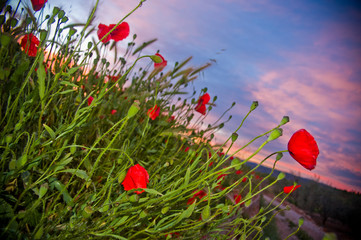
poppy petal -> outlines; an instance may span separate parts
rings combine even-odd
[[[288,150],[291,156],[304,167],[309,170],[310,170],[314,169],[316,165],[316,161],[319,154],[319,150],[316,142],[312,135],[304,129],[301,129],[294,133],[290,139],[288,143]]]

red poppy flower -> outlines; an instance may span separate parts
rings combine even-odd
[[[213,164],[213,160],[212,162],[210,162],[209,166],[210,168]]]
[[[162,60],[162,62],[160,63],[154,63],[154,68],[156,68],[163,69],[167,64],[167,62],[161,54],[157,53],[155,55],[160,57]]]
[[[216,189],[220,189],[222,191],[226,188],[224,187],[220,184],[216,184],[218,185],[214,188]]]
[[[48,0],[31,0],[32,6],[34,11],[38,11],[43,8],[43,7],[47,1]]]
[[[21,45],[25,52],[27,54],[32,57],[35,57],[37,53],[37,49],[40,42],[39,41],[32,33],[31,33],[24,36],[21,41]]]
[[[105,43],[111,40],[111,36],[110,34],[106,37],[103,39],[102,38],[110,31],[109,26],[100,23],[98,26],[98,30],[97,33],[99,40],[100,40],[104,43]]]
[[[187,152],[189,151],[190,147],[186,147],[184,151]]]
[[[247,177],[244,177],[242,180],[242,182],[246,182],[247,181]]]
[[[226,174],[221,174],[217,177],[217,181],[218,180],[222,178],[221,182],[222,181],[224,180],[224,178],[228,175]]]
[[[299,130],[293,134],[288,143],[288,150],[291,156],[304,167],[309,170],[311,170],[315,168],[316,164],[316,160],[319,154],[319,151],[318,146],[313,136],[304,129]]]
[[[89,107],[94,99],[92,96],[90,96],[87,101],[88,101],[88,105]]]
[[[135,165],[131,167],[130,167],[122,183],[123,187],[124,185],[124,190],[128,191],[133,189],[142,188],[146,188],[149,181],[149,177],[148,173],[145,168],[138,164]],[[141,191],[135,191],[135,193],[139,194],[145,191],[143,190]]]
[[[130,31],[129,24],[127,22],[123,22],[119,25],[118,25],[116,29],[112,31],[110,35],[111,35],[111,39],[112,39],[117,42],[122,40],[129,36]],[[110,30],[115,27],[116,24],[110,24],[109,26],[109,30]]]
[[[168,118],[168,122],[170,122],[174,121],[175,117],[176,116],[172,116]]]
[[[237,175],[242,174],[242,171],[241,170],[237,170],[236,173]]]
[[[160,110],[160,106],[159,108],[156,104],[154,107],[149,109],[147,113],[148,116],[153,120],[155,120],[158,115],[159,117]]]
[[[187,205],[193,204],[193,203],[197,197],[200,199],[201,199],[207,195],[207,193],[202,190],[199,191],[193,195],[194,196],[187,201]]]
[[[242,198],[240,194],[238,195],[234,195],[233,198],[235,201],[237,205],[241,200]]]
[[[119,78],[119,76],[108,76],[109,80],[113,82],[116,82]]]
[[[119,41],[125,39],[129,34],[129,24],[126,22],[122,22],[117,28],[112,31],[109,35],[102,40],[101,39],[111,30],[117,25],[113,24],[110,24],[109,26],[100,23],[98,26],[98,29],[97,34],[99,39],[104,43],[105,43],[111,40],[112,39],[115,41]]]
[[[166,237],[170,236],[172,239],[173,236],[178,238],[180,235],[178,232],[172,232],[174,233],[169,233],[164,236]]]
[[[287,193],[291,193],[301,186],[302,185],[295,185],[297,186],[291,185],[293,186],[288,186],[284,187],[283,191],[285,192],[283,193],[289,194]]]
[[[206,114],[206,108],[205,104],[207,104],[209,102],[210,98],[209,94],[207,93],[203,95],[199,98],[198,103],[195,108],[196,111],[204,115]]]
[[[48,71],[48,67],[45,63],[44,61],[43,64],[46,74]],[[39,68],[35,68],[35,72],[37,72],[37,69]]]
[[[225,153],[221,152],[217,152],[218,156],[221,157],[225,155]]]
[[[118,110],[111,110],[111,114],[114,115],[117,111]]]

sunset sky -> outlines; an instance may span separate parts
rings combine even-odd
[[[314,136],[318,144],[320,152],[316,168],[310,172],[299,165],[287,152],[277,166],[279,170],[314,179],[319,178],[323,182],[338,188],[361,192],[361,26],[361,1],[308,0],[298,1],[251,0],[147,0],[139,10],[125,20],[130,24],[131,35],[137,33],[137,44],[155,38],[159,39],[143,54],[153,54],[158,50],[168,61],[168,65],[164,71],[171,69],[175,62],[194,56],[190,65],[199,66],[211,61],[213,63],[194,84],[197,91],[206,86],[211,97],[217,95],[218,99],[208,119],[216,119],[235,101],[236,105],[229,113],[234,117],[216,136],[216,141],[220,143],[229,136],[238,126],[247,112],[253,100],[257,100],[260,105],[252,114],[240,130],[236,146],[240,147],[259,134],[264,132],[277,125],[285,114],[292,120],[283,127],[283,136],[265,148],[258,158],[258,161],[272,152],[287,149],[287,143],[292,134],[299,129],[304,128]],[[94,24],[114,24],[138,4],[138,0],[100,0]],[[50,10],[54,6],[62,7],[73,22],[84,22],[96,0],[77,0],[71,1],[49,0],[45,9]],[[257,142],[244,152],[240,152],[239,157],[247,157],[261,142]],[[129,36],[124,42],[131,41]]]

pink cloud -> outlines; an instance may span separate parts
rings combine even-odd
[[[331,55],[327,55],[310,52],[287,53],[283,52],[283,56],[288,59],[289,64],[281,67],[269,64],[266,68],[263,64],[263,73],[258,81],[250,90],[254,98],[259,100],[262,105],[264,111],[271,115],[276,121],[281,114],[290,115],[291,121],[284,131],[285,136],[281,141],[285,144],[293,132],[301,128],[306,128],[312,133],[319,143],[320,151],[318,171],[322,179],[327,179],[338,186],[347,186],[329,172],[329,168],[336,168],[340,166],[356,174],[361,174],[360,150],[351,146],[346,146],[351,142],[360,142],[360,140],[350,133],[351,129],[359,129],[361,116],[361,85],[353,80],[353,76],[357,75],[358,67],[334,60]],[[350,155],[350,150],[357,154]]]

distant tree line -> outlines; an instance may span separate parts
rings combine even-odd
[[[361,231],[359,221],[361,214],[361,197],[360,193],[351,192],[340,190],[318,182],[319,181],[303,181],[299,178],[295,176],[295,180],[286,179],[273,187],[272,191],[275,193],[282,191],[283,186],[290,185],[295,181],[302,186],[290,195],[288,201],[301,209],[309,213],[316,213],[320,215],[322,225],[325,226],[330,218],[332,218],[340,221],[351,229],[353,236],[360,236]]]

